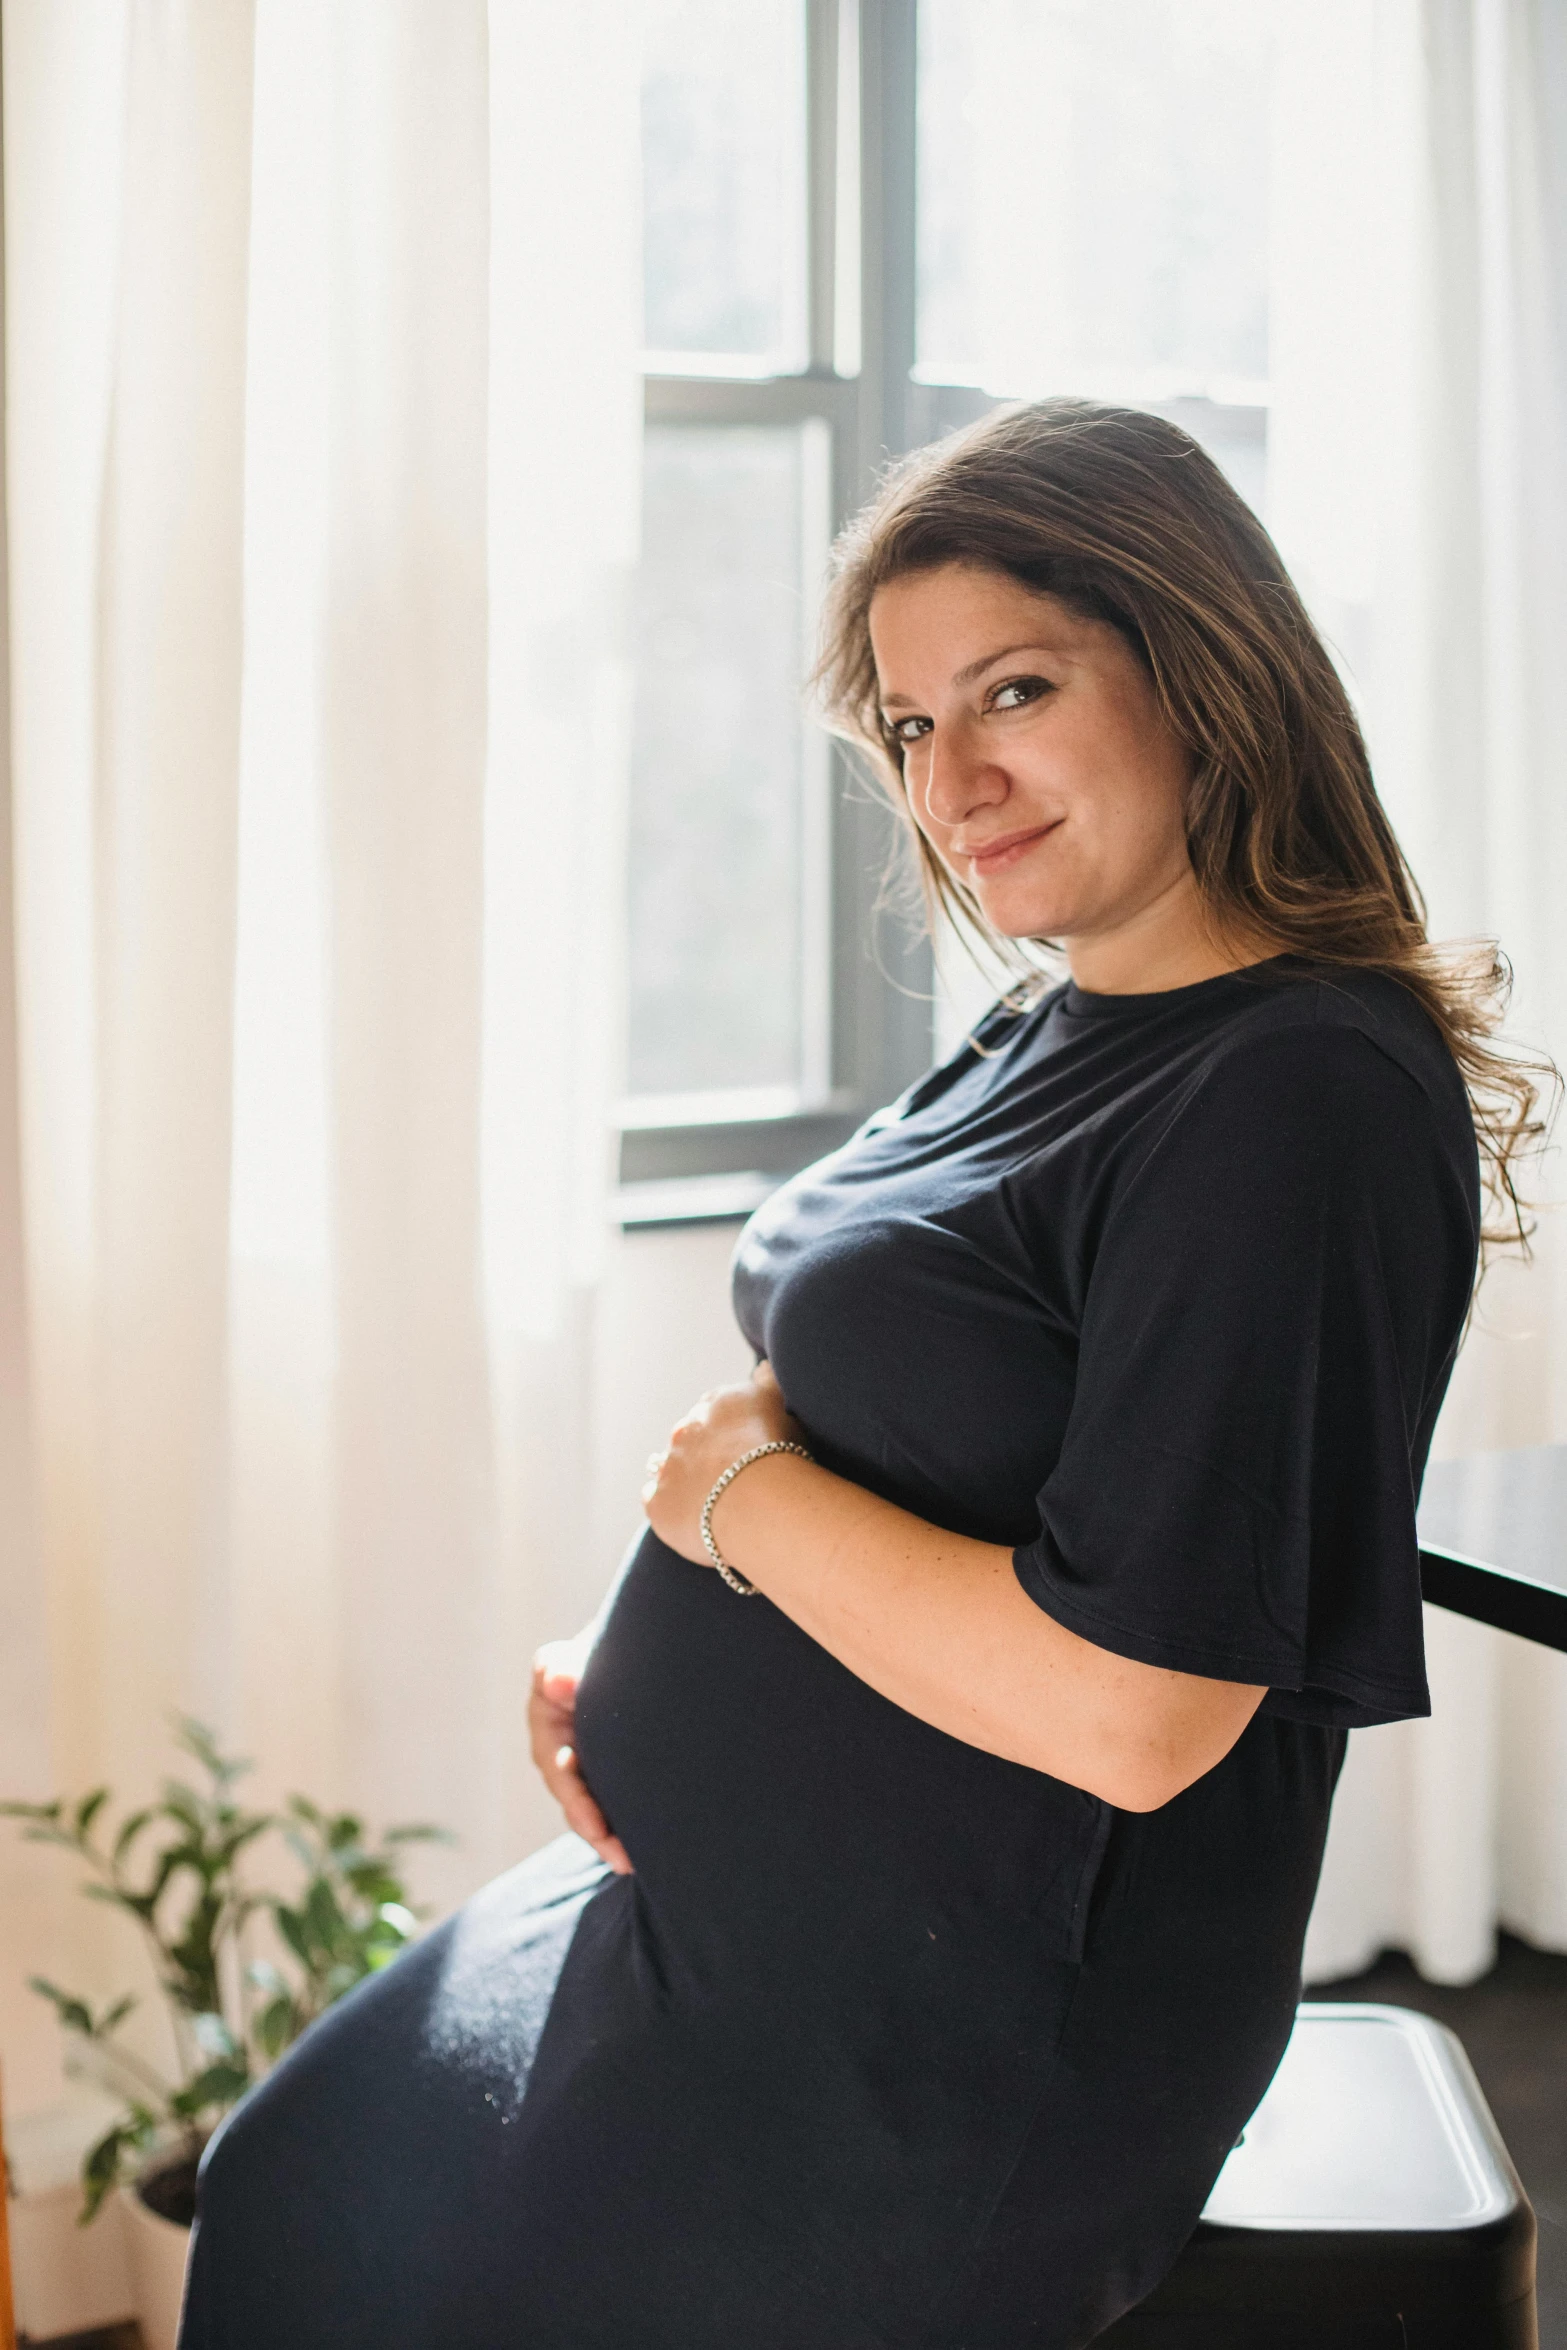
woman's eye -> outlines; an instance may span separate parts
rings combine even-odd
[[[1025,707],[1050,690],[1048,681],[1039,677],[1024,677],[1008,680],[996,687],[990,698],[989,707],[996,710],[1009,710]]]
[[[895,741],[905,745],[912,744],[930,731],[932,723],[928,717],[912,716],[890,721],[891,731]]]

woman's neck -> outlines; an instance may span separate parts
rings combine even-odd
[[[1278,952],[1276,943],[1220,925],[1199,898],[1194,878],[1160,896],[1112,928],[1064,938],[1063,943],[1072,979],[1083,992],[1108,995],[1154,993],[1188,986],[1247,967]]]

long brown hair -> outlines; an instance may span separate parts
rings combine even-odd
[[[1512,975],[1494,941],[1435,947],[1427,938],[1425,905],[1377,795],[1362,734],[1341,680],[1267,532],[1198,443],[1170,422],[1142,411],[1058,399],[1004,410],[902,462],[837,544],[816,676],[830,725],[865,751],[916,842],[929,914],[948,913],[962,937],[982,941],[1028,994],[1046,983],[1048,941],[1015,942],[991,932],[976,901],[913,825],[904,788],[901,748],[881,712],[868,620],[874,593],[889,580],[956,562],[987,567],[1117,628],[1149,670],[1166,720],[1193,758],[1186,820],[1190,856],[1204,904],[1219,934],[1253,937],[1322,965],[1378,970],[1405,986],[1438,1026],[1462,1075],[1473,1111],[1486,1195],[1485,1239],[1526,1245],[1530,1228],[1517,1183],[1520,1157],[1543,1139],[1560,1080],[1552,1064],[1498,1043]]]

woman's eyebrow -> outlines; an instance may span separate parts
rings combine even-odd
[[[1018,653],[1027,652],[1041,652],[1045,649],[1038,641],[1030,640],[1001,648],[967,665],[953,676],[951,682],[954,687],[962,687],[974,682],[991,666]]]
[[[967,665],[954,674],[950,682],[954,688],[961,688],[973,683],[992,666],[1016,654],[1024,652],[1044,652],[1045,648],[1037,642],[1024,642],[1000,648]],[[896,708],[913,708],[917,706],[910,696],[892,693],[881,696],[880,705],[884,711]]]

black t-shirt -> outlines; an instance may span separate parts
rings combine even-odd
[[[1419,1482],[1466,1314],[1477,1250],[1478,1170],[1472,1121],[1458,1071],[1429,1018],[1397,983],[1374,975],[1329,973],[1281,958],[1240,973],[1153,995],[1091,996],[1068,983],[1022,1014],[998,1006],[963,1049],[835,1155],[787,1187],[751,1224],[737,1261],[736,1308],[829,1465],[953,1530],[1013,1545],[1021,1585],[1054,1618],[1109,1651],[1196,1674],[1268,1685],[1264,1711],[1331,1727],[1426,1713],[1415,1516]]]

